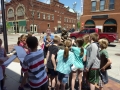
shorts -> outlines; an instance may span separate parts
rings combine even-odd
[[[70,75],[66,74],[65,74],[58,72],[58,80],[63,83],[65,84],[68,83],[68,76]]]
[[[85,69],[83,68],[78,68],[73,65],[71,68],[73,72],[76,72],[78,70],[83,71]]]
[[[54,77],[58,75],[58,72],[57,71],[53,71],[55,70],[53,69],[48,68],[48,72],[47,73]]]
[[[99,69],[95,70],[89,70],[88,75],[88,81],[93,84],[97,84],[95,83],[99,84]]]

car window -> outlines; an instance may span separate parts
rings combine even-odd
[[[85,30],[81,30],[80,33],[84,34],[87,33],[87,30],[83,29]]]
[[[95,29],[91,29],[90,28],[89,33],[94,33],[95,31]]]

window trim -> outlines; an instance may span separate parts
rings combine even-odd
[[[91,4],[91,11],[96,11],[97,2],[96,1],[92,1]],[[96,6],[93,7],[92,4],[93,3],[95,2]],[[92,9],[95,8],[95,10]]]
[[[100,6],[99,10],[101,11],[104,11],[105,9],[105,7],[106,1],[104,0],[100,0]],[[101,5],[101,1],[104,1],[104,5]],[[104,6],[104,9],[102,10],[101,10],[101,6]]]
[[[110,4],[112,3],[110,2],[111,0],[109,0],[109,10],[111,10],[115,9],[115,4],[115,0],[114,1],[114,3]],[[110,5],[114,5],[114,8],[110,9]]]

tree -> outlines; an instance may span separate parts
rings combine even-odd
[[[80,22],[77,22],[77,28],[80,28]]]
[[[6,22],[6,28],[9,29],[11,28],[10,24],[8,23],[10,22]]]

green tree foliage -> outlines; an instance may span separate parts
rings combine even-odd
[[[80,28],[80,22],[78,22],[77,25],[78,28]]]
[[[9,23],[10,22],[6,22],[6,28],[9,29],[11,27]]]

